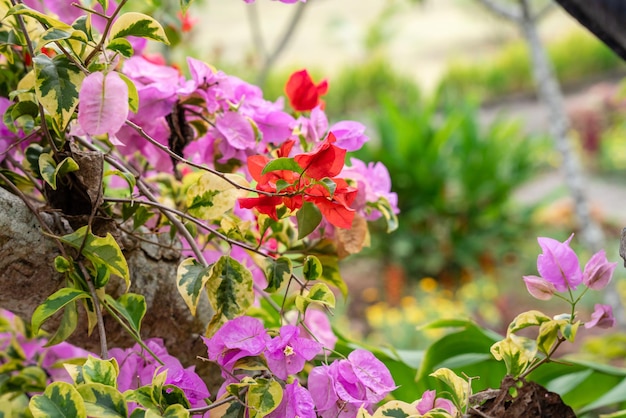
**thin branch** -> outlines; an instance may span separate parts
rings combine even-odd
[[[85,60],[85,64],[88,65],[89,63],[102,48],[111,28],[113,22],[120,11],[127,1],[128,0],[121,0],[117,7],[113,12],[111,16],[106,18],[107,20],[103,33],[102,33],[100,41],[87,57]]]
[[[125,124],[132,128],[150,143],[178,161],[190,166],[213,174],[219,177],[238,189],[268,196],[275,196],[276,194],[242,186],[231,179],[221,172],[206,166],[199,164],[197,164],[185,158],[180,156],[172,151],[166,146],[160,143],[144,131],[143,128],[137,125],[131,121],[127,120]]]
[[[100,301],[93,283],[92,278],[82,261],[76,261],[86,281],[94,306],[97,319],[97,323],[101,352],[101,357],[104,359],[109,359],[106,332],[104,325],[104,321],[100,304]]]
[[[23,33],[25,37],[27,45],[28,50],[32,58],[33,56],[34,59],[35,54],[33,45],[31,40],[29,36],[25,25],[22,16],[18,14],[18,15],[15,16],[19,26]],[[11,0],[11,3],[14,7],[18,4],[22,4],[21,0],[15,1],[17,0]]]
[[[539,10],[534,14],[533,19],[534,21],[538,22],[546,16],[556,5],[556,3],[552,1],[549,1],[544,7]]]
[[[476,0],[481,4],[495,14],[502,18],[513,21],[517,23],[522,20],[522,15],[520,11],[511,7],[509,7],[499,3],[495,0]]]

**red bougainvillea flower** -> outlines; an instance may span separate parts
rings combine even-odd
[[[328,134],[327,139],[318,146],[316,150],[310,153],[305,153],[297,155],[293,158],[296,162],[305,172],[310,177],[319,180],[328,177],[335,177],[340,173],[344,165],[345,161],[346,150],[333,145],[336,140],[332,132]]]
[[[177,15],[178,18],[181,23],[181,28],[182,32],[190,32],[198,21],[199,21],[199,18],[194,18],[192,17],[187,13],[178,12]]]
[[[346,150],[338,147],[333,144],[336,140],[334,134],[330,133],[326,139],[312,152],[299,154],[291,159],[287,157],[293,145],[293,141],[287,141],[279,148],[278,153],[279,158],[293,161],[295,165],[285,163],[288,169],[277,169],[263,173],[264,169],[273,161],[264,155],[256,155],[248,157],[247,164],[251,176],[257,183],[256,189],[263,192],[274,193],[280,193],[280,195],[261,195],[257,197],[241,198],[239,204],[241,208],[250,209],[256,208],[260,213],[266,214],[274,220],[278,220],[277,206],[283,205],[292,211],[300,209],[305,201],[311,202],[317,207],[328,222],[337,227],[347,229],[351,228],[355,210],[351,207],[357,195],[357,188],[349,186],[345,179],[335,178],[343,169]]]
[[[311,78],[307,70],[303,69],[292,74],[286,84],[285,88],[285,92],[293,109],[297,111],[310,111],[318,105],[323,103],[320,97],[328,92],[328,83],[326,79],[316,85]]]

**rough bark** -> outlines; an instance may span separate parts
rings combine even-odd
[[[176,288],[176,269],[181,257],[177,251],[137,240],[129,236],[122,236],[120,242],[128,262],[132,281],[130,291],[145,296],[148,309],[142,324],[141,333],[144,338],[153,337],[162,338],[170,353],[187,365],[196,364],[206,379],[213,381],[205,363],[199,362],[197,356],[206,356],[206,349],[200,337],[204,333],[206,325],[210,319],[210,308],[207,300],[201,301],[196,318],[192,317]],[[0,308],[8,309],[28,321],[35,308],[54,292],[64,286],[64,279],[53,267],[53,260],[60,253],[52,239],[42,234],[38,221],[21,200],[0,187]],[[121,329],[113,319],[104,315],[109,347],[127,347],[135,342]],[[99,343],[97,333],[87,336],[86,323],[83,318],[70,342],[95,352],[99,353]],[[117,281],[112,280],[107,287],[107,293],[120,294],[124,286],[121,280]],[[42,212],[42,217],[53,230],[53,217]],[[56,325],[52,322],[46,325],[52,329]]]

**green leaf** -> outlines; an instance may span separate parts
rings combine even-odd
[[[255,383],[249,387],[247,395],[247,404],[250,418],[264,417],[279,406],[283,397],[283,391],[281,386],[277,381],[263,378],[257,378]]]
[[[35,19],[41,23],[46,27],[59,29],[65,31],[71,32],[73,30],[71,26],[65,23],[58,20],[47,14],[39,12],[30,8],[23,4],[17,4],[8,11],[7,16],[17,15],[21,15],[30,17]]]
[[[264,271],[268,284],[264,290],[269,293],[273,293],[279,290],[283,282],[288,281],[292,274],[292,263],[290,259],[286,257],[280,257],[276,259],[267,258]]]
[[[537,348],[545,354],[547,354],[550,352],[553,346],[557,339],[559,330],[562,324],[560,323],[565,323],[568,321],[560,320],[549,320],[551,321],[543,322],[540,326],[539,331],[537,339]]]
[[[300,209],[297,211],[296,216],[298,223],[298,239],[302,239],[309,235],[317,228],[320,223],[322,219],[322,215],[320,211],[315,204],[305,201]]]
[[[391,206],[388,200],[384,197],[380,197],[378,201],[373,205],[383,216],[387,224],[387,228],[386,232],[390,233],[394,231],[398,228],[399,224],[398,219]]]
[[[197,306],[201,293],[210,277],[210,267],[205,267],[199,263],[193,258],[189,258],[182,261],[178,267],[176,280],[178,290],[193,316],[196,315]]]
[[[303,267],[303,273],[305,280],[309,281],[313,281],[317,280],[322,276],[323,270],[322,264],[318,258],[314,256],[306,256],[304,260]]]
[[[44,346],[52,346],[66,340],[75,330],[77,326],[78,322],[78,316],[77,307],[75,301],[70,301],[65,307],[61,321],[58,328],[52,336],[48,340]]]
[[[128,409],[123,395],[118,390],[111,386],[98,383],[88,383],[77,387],[78,392],[84,399],[86,411],[88,416],[106,418],[128,418]]]
[[[137,88],[134,82],[127,77],[127,76],[120,72],[117,73],[123,81],[127,84],[128,88],[129,109],[136,114],[138,112],[139,104],[139,98]]]
[[[504,361],[507,369],[507,373],[515,377],[521,375],[526,369],[534,357],[536,352],[532,350],[527,349],[524,344],[520,344],[521,337],[514,338],[514,334],[494,344],[490,350],[493,356],[498,360]]]
[[[104,267],[111,273],[116,275],[125,280],[127,291],[130,285],[130,274],[126,260],[119,246],[111,234],[109,233],[104,237],[99,237],[94,235],[88,231],[88,226],[84,226],[74,232],[74,233],[60,237],[61,241],[78,249],[84,244],[82,254],[97,268],[100,266]]]
[[[317,283],[310,289],[306,297],[313,302],[333,308],[335,307],[335,298],[334,294],[325,283]]]
[[[238,198],[244,197],[247,192],[235,186],[221,177],[211,173],[205,173],[187,190],[187,195],[186,202],[189,213],[194,216],[207,220],[212,220],[221,217],[228,211],[234,208]],[[231,174],[227,174],[228,179],[240,186],[248,187],[248,183],[242,176]]]
[[[132,293],[127,293],[122,295],[116,300],[108,294],[105,295],[105,303],[113,309],[125,319],[133,331],[135,331],[140,336],[141,322],[147,310],[147,306],[143,295]]]
[[[62,288],[50,296],[40,305],[36,308],[32,315],[31,324],[33,333],[37,333],[43,323],[62,308],[77,300],[90,297],[89,293],[77,289],[69,288]]]
[[[262,170],[262,174],[265,174],[269,172],[280,170],[286,170],[296,172],[300,174],[304,171],[295,161],[293,158],[282,157],[270,161],[266,165]]]
[[[533,326],[539,326],[543,323],[551,320],[551,318],[539,311],[535,310],[531,310],[520,314],[511,322],[507,330],[507,335],[514,333],[522,329]]]
[[[134,52],[133,48],[129,41],[124,38],[117,38],[113,39],[107,44],[106,49],[113,51],[118,53],[124,57],[129,58],[133,56]],[[133,111],[136,112],[136,110]]]
[[[122,172],[117,170],[108,170],[102,175],[105,177],[112,175],[115,175],[126,181],[129,187],[129,195],[131,195],[132,196],[136,182],[136,178],[131,174],[126,172]],[[120,75],[121,77],[121,72]],[[129,93],[130,95],[130,90]]]
[[[190,417],[190,415],[189,411],[179,404],[174,404],[176,405],[171,405],[164,411],[163,416],[163,417],[168,418],[185,418]]]
[[[575,340],[578,329],[581,323],[582,322],[578,321],[573,324],[569,323],[569,321],[564,321],[564,323],[561,323],[561,328],[560,326],[561,333],[568,341],[573,342]]]
[[[341,275],[339,269],[339,265],[337,257],[333,256],[320,255],[317,257],[321,263],[323,268],[322,273],[320,280],[321,280],[337,288],[340,290],[344,298],[346,298],[348,293],[348,288]]]
[[[62,256],[57,256],[54,261],[54,265],[56,270],[61,273],[64,273],[72,270],[73,266],[71,261]]]
[[[237,261],[229,256],[222,256],[211,268],[209,279],[206,286],[209,300],[215,312],[206,332],[210,336],[227,320],[243,315],[252,304],[254,300],[253,283],[251,272]]]
[[[110,38],[113,39],[129,36],[134,36],[141,37],[158,41],[168,45],[169,42],[162,26],[153,18],[145,14],[134,12],[129,12],[121,15],[117,18],[111,27]]]
[[[453,401],[459,410],[463,410],[467,405],[470,387],[468,382],[460,377],[451,370],[447,368],[441,368],[429,375],[434,377],[446,384],[450,390],[453,398]]]
[[[79,167],[75,160],[71,157],[67,157],[61,161],[61,163],[57,165],[50,153],[44,153],[39,156],[39,163],[40,173],[42,177],[50,186],[54,190],[56,190],[57,179],[70,172],[78,171]]]
[[[82,398],[78,391],[70,384],[65,382],[53,382],[47,387],[42,395],[36,395],[29,401],[29,408],[34,418],[80,418],[87,417],[86,409]]]
[[[52,59],[43,54],[39,54],[33,58],[35,77],[35,90],[37,99],[50,114],[57,124],[60,130],[64,130],[74,113],[75,108],[78,104],[78,96],[81,83],[85,76],[76,66],[63,55],[58,55]]]
[[[41,37],[36,47],[38,50],[40,49],[49,43],[54,42],[58,42],[64,40],[70,39],[74,39],[80,42],[86,43],[88,40],[86,33],[80,31],[74,30],[74,28],[70,26],[70,27],[62,29],[63,28],[56,28],[52,27],[47,29],[46,31]]]
[[[88,384],[95,383],[111,387],[115,389],[117,388],[117,379],[119,372],[119,367],[115,358],[107,360],[102,360],[89,355],[88,359],[83,365],[81,369],[81,373],[83,381]]]

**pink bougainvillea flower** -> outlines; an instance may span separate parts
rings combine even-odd
[[[102,72],[94,72],[84,79],[79,93],[78,122],[84,132],[90,135],[100,135],[104,134],[115,135],[127,119],[129,107],[128,102],[128,86],[121,78],[117,72],[110,72],[106,75]]]
[[[436,390],[430,390],[424,392],[421,399],[416,406],[417,410],[421,415],[425,415],[430,411],[434,409],[442,409],[448,412],[451,416],[456,416],[456,408],[450,400],[442,398],[436,398]]]
[[[336,138],[336,145],[348,151],[355,151],[360,149],[369,139],[365,134],[366,126],[360,123],[353,121],[340,121],[331,126],[330,130]]]
[[[203,337],[203,341],[207,347],[209,359],[219,364],[226,371],[232,371],[236,361],[244,357],[260,355],[266,348],[266,346],[270,339],[263,324],[259,319],[247,316],[241,316],[227,322],[210,338]]]
[[[283,398],[279,407],[266,416],[269,418],[283,418],[288,417],[311,418],[316,418],[315,407],[313,400],[308,390],[302,387],[296,379],[294,382],[286,385],[284,389]]]
[[[354,417],[361,406],[371,411],[372,406],[380,401],[390,392],[396,388],[394,381],[385,365],[371,353],[362,349],[358,349],[349,354],[347,359],[335,361],[329,365],[324,365],[313,368],[309,375],[309,390],[316,406],[318,414],[324,418],[337,417],[347,418]]]
[[[530,276],[522,276],[528,291],[531,295],[537,299],[542,300],[550,300],[556,291],[556,289],[554,285],[541,277],[532,275]]]
[[[306,338],[300,337],[300,328],[292,325],[286,325],[281,327],[279,335],[267,343],[267,348],[265,355],[269,369],[280,379],[286,380],[288,376],[298,373],[304,368],[305,362],[313,359],[322,347],[320,343]]]
[[[207,405],[204,400],[210,396],[209,392],[201,378],[196,374],[193,366],[184,368],[178,359],[168,353],[161,339],[153,338],[144,341],[147,346],[155,353],[164,364],[163,366],[158,362],[138,344],[127,349],[112,348],[109,352],[110,356],[116,359],[120,367],[117,384],[120,391],[125,391],[131,389],[136,389],[142,386],[150,385],[155,374],[167,370],[165,384],[172,384],[182,389],[193,408]]]
[[[584,327],[588,329],[593,327],[606,328],[610,328],[614,326],[616,321],[613,315],[613,311],[610,305],[599,304],[595,304],[594,311],[591,316],[591,320],[585,323]]]
[[[254,131],[249,121],[242,115],[237,112],[228,111],[224,113],[221,117],[217,119],[216,126],[217,130],[228,143],[233,148],[241,150],[254,147],[255,143],[255,138]]]
[[[367,204],[376,202],[382,198],[387,200],[395,214],[399,214],[397,193],[391,192],[391,181],[389,173],[386,167],[380,162],[371,162],[367,164],[355,158],[350,158],[350,166],[345,166],[341,173],[340,177],[353,180],[357,183],[357,196],[352,206],[357,211],[368,220],[373,221],[383,216],[378,210],[373,210],[367,207]]]
[[[308,111],[323,103],[320,97],[328,92],[328,82],[324,80],[318,84],[314,83],[307,70],[303,69],[292,74],[288,80],[285,87],[285,92],[293,109],[297,111]]]
[[[606,287],[611,280],[614,271],[617,265],[617,262],[612,263],[608,262],[606,255],[603,249],[592,256],[584,268],[582,282],[589,288],[596,290],[600,290]]]
[[[566,241],[562,243],[551,238],[539,237],[538,242],[544,252],[537,257],[537,267],[541,277],[550,282],[554,285],[557,291],[562,292],[567,290],[568,288],[574,290],[582,283],[582,274],[578,258],[575,252],[569,246],[573,233]]]

